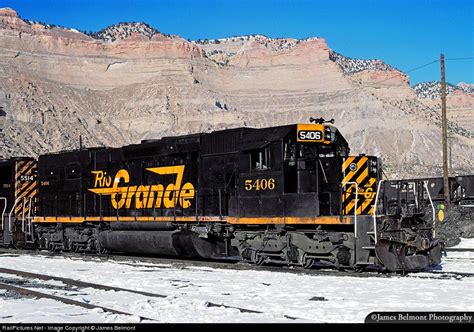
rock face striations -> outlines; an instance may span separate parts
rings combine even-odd
[[[441,162],[439,101],[410,88],[407,74],[378,60],[360,60],[347,58],[331,50],[323,38],[295,39],[274,39],[259,35],[191,42],[177,36],[163,34],[143,23],[121,23],[92,34],[21,19],[13,10],[3,8],[0,12],[0,158],[15,155],[33,155],[78,147],[80,135],[85,146],[118,146],[157,137],[243,126],[261,127],[307,121],[310,116],[336,118],[336,124],[351,144],[352,153],[376,154],[383,158],[388,176],[439,175]],[[459,173],[472,172],[472,160],[474,156],[473,121],[474,95],[466,86],[449,94],[449,123],[454,170]]]

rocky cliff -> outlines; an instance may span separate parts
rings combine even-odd
[[[149,138],[243,126],[261,127],[307,121],[310,116],[336,119],[336,124],[351,145],[353,153],[375,154],[383,157],[388,177],[440,175],[440,114],[436,99],[427,98],[410,87],[408,76],[399,70],[378,60],[361,60],[348,58],[331,50],[323,38],[295,39],[273,39],[259,35],[190,42],[178,36],[166,35],[143,23],[121,23],[92,34],[21,19],[12,9],[0,9],[0,158],[15,155],[32,155],[78,147],[80,135],[85,146],[119,146]],[[473,121],[474,95],[462,89],[449,95],[448,104],[454,110],[448,114],[454,170],[459,173],[473,172],[472,161],[474,156]]]

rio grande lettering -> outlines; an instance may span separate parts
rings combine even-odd
[[[132,201],[134,201],[136,209],[153,208],[173,208],[178,205],[185,209],[191,207],[191,202],[195,197],[195,189],[192,183],[187,182],[182,185],[182,181],[185,167],[184,165],[178,165],[176,166],[171,166],[148,168],[145,170],[161,175],[176,175],[176,179],[174,183],[168,184],[165,189],[165,185],[159,183],[151,185],[120,186],[122,181],[124,185],[130,183],[130,176],[127,170],[123,169],[119,170],[115,175],[113,179],[103,171],[92,171],[95,177],[94,184],[94,188],[88,190],[100,195],[111,195],[111,205],[116,209],[132,207]]]

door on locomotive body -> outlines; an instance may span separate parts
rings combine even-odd
[[[290,207],[290,202],[298,201],[300,204],[296,206],[302,211],[295,211],[288,208],[289,213],[305,216],[327,216],[340,214],[340,200],[341,192],[340,185],[341,175],[339,171],[341,164],[341,158],[336,156],[335,150],[336,146],[318,144],[314,142],[295,142],[290,139],[286,139],[283,144],[284,146],[284,157],[283,162],[285,190],[284,197]]]
[[[117,216],[117,212],[111,207],[111,195],[106,193],[101,192],[101,190],[107,191],[106,189],[112,187],[116,175],[121,166],[121,154],[119,148],[109,148],[102,147],[98,148],[91,148],[87,149],[88,157],[83,159],[84,161],[81,166],[82,170],[81,205],[82,216],[92,218]]]
[[[283,142],[283,149],[284,153],[283,157],[284,189],[283,199],[285,208],[285,215],[291,217],[314,217],[320,214],[320,204],[319,200],[320,180],[319,167],[317,161],[317,148],[315,144],[297,142],[294,138],[295,134],[288,135]]]
[[[138,162],[140,166],[135,170],[141,174],[136,180],[136,183],[140,183],[145,191],[144,195],[141,196],[142,208],[136,210],[137,215],[173,217],[177,218],[188,216],[194,216],[196,213],[196,207],[198,182],[197,165],[198,154],[193,152],[184,152],[170,155],[158,156],[154,156]]]
[[[84,187],[88,177],[89,166],[91,162],[91,151],[88,149],[82,149],[52,154],[44,155],[39,156],[39,178],[40,192],[39,215],[43,217],[77,217],[84,216],[86,211],[84,209],[88,206],[86,200],[87,196],[84,192]]]
[[[272,217],[280,217],[284,216],[284,204],[282,204],[283,184],[283,175],[281,161],[282,156],[281,139],[273,142],[256,142],[252,145],[248,143],[239,156],[239,172],[237,184],[237,197],[231,199],[232,208],[230,213],[242,217],[253,217],[257,218]],[[236,208],[235,203],[239,204]]]
[[[342,164],[342,158],[338,156],[334,156],[334,152],[325,153],[324,149],[320,149],[320,156],[318,160],[319,171],[320,177],[319,175],[320,190],[319,194],[320,206],[320,214],[323,216],[333,216],[341,214],[341,193],[342,193],[340,184],[342,179],[342,176],[340,171]]]

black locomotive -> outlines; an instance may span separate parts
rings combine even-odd
[[[92,148],[41,155],[37,161],[27,158],[17,158],[0,162],[0,209],[3,203],[2,226],[2,241],[3,245],[28,246],[41,249],[101,253],[108,251],[154,255],[211,258],[235,257],[258,264],[269,263],[310,267],[317,263],[343,268],[373,268],[392,271],[417,271],[440,263],[441,246],[433,236],[433,220],[425,217],[426,204],[430,199],[425,181],[409,181],[389,182],[381,180],[381,162],[379,158],[365,155],[351,156],[348,143],[335,127],[319,118],[315,123],[290,125],[259,129],[241,128],[151,140],[119,148]]]

